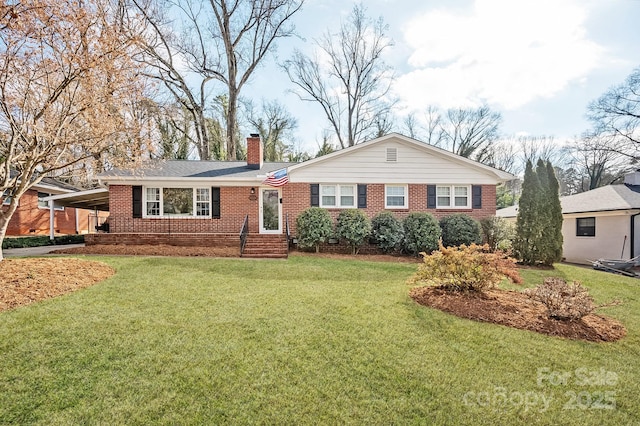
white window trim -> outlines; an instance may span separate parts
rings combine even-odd
[[[404,209],[408,209],[409,202],[409,198],[408,185],[396,184],[386,184],[385,187],[385,194],[384,199],[385,209],[391,209],[389,210],[398,209],[396,210]],[[388,205],[388,187],[400,187],[404,188],[404,205],[400,206],[396,205]]]
[[[440,209],[453,210],[457,209],[460,210],[468,210],[472,209],[472,185],[461,185],[458,184],[454,185],[436,185],[436,209]],[[467,187],[467,204],[464,206],[455,206],[455,187]],[[438,199],[437,190],[442,187],[446,187],[450,188],[450,205],[446,206],[442,206],[438,205]]]
[[[357,208],[357,184],[320,184],[319,191],[319,207],[329,209],[344,209]],[[323,187],[328,187],[330,186],[336,188],[335,197],[336,201],[336,205],[324,205],[323,200],[323,193],[322,191]],[[348,187],[353,188],[353,204],[345,206],[341,205],[341,197],[342,193],[341,188]]]
[[[212,196],[210,187],[191,187],[169,186],[150,185],[150,186],[143,186],[142,213],[142,218],[159,219],[210,219],[212,212]],[[179,215],[165,216],[163,207],[164,203],[163,196],[163,188],[172,188],[191,189],[193,194],[192,199],[192,215]],[[147,188],[155,188],[159,189],[159,194],[160,198],[159,201],[153,200],[148,200],[151,202],[160,202],[159,215],[151,215],[147,214]],[[197,215],[197,203],[203,203],[203,201],[197,201],[197,189],[207,189],[209,192],[209,215]]]

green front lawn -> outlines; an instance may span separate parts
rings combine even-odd
[[[556,274],[583,281],[599,303],[621,298],[624,304],[601,311],[622,321],[628,329],[627,337],[616,343],[600,344],[572,341],[462,319],[415,304],[408,296],[407,280],[417,265],[296,257],[283,261],[225,259],[120,258],[102,258],[118,270],[110,280],[73,294],[0,314],[0,423],[87,424],[343,424],[560,424],[569,425],[632,424],[640,422],[640,332],[640,281],[562,264],[554,271],[523,271],[529,286],[544,275]]]

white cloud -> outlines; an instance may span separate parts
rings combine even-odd
[[[456,13],[445,9],[433,10],[410,21],[404,32],[404,39],[413,52],[408,61],[413,70],[399,77],[395,85],[397,94],[409,109],[423,109],[428,105],[447,107],[476,105],[484,101],[507,110],[518,108],[539,98],[549,98],[560,92],[572,82],[578,82],[597,66],[604,52],[601,47],[587,38],[585,23],[587,17],[586,2],[567,0],[476,0],[470,14]]]

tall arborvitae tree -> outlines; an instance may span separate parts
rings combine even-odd
[[[535,173],[539,183],[538,198],[538,203],[536,206],[535,216],[540,232],[539,238],[535,244],[536,250],[538,254],[537,258],[537,262],[547,263],[543,260],[547,258],[552,246],[551,238],[548,230],[551,224],[550,206],[551,202],[549,183],[545,161],[541,157],[536,162]]]
[[[551,227],[548,231],[551,239],[552,247],[548,261],[549,264],[560,261],[562,258],[562,248],[563,244],[562,227],[563,222],[562,209],[559,197],[559,183],[555,174],[555,170],[550,161],[547,164],[547,173],[549,184],[550,207],[549,205],[550,223]]]
[[[538,252],[537,248],[541,231],[538,216],[538,207],[540,204],[540,186],[538,178],[531,162],[527,161],[522,188],[516,224],[516,238],[514,242],[514,251],[524,264],[535,264],[538,260]]]
[[[559,198],[559,185],[555,175],[553,167],[550,162],[538,160],[535,171],[531,161],[527,161],[519,207],[516,225],[516,239],[514,243],[514,251],[524,264],[539,264],[550,265],[562,259],[562,213]]]

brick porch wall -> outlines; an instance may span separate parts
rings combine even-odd
[[[109,233],[99,233],[97,234],[90,234],[85,236],[85,245],[92,245],[100,244],[107,245],[162,245],[183,246],[204,247],[238,247],[238,255],[240,242],[239,235],[235,234],[160,234],[128,233],[113,234]]]

